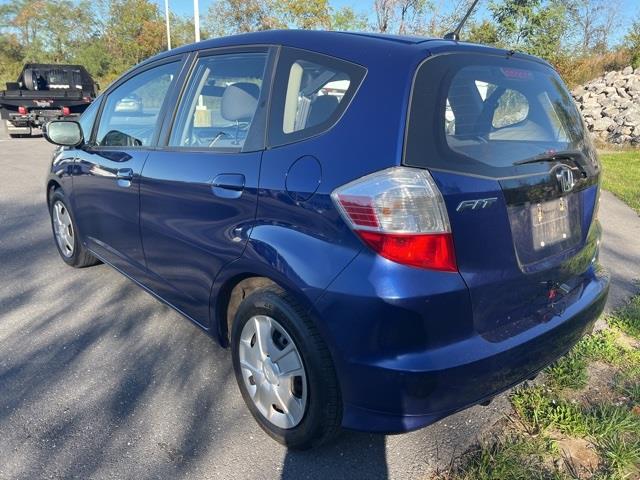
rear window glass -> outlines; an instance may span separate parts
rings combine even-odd
[[[582,120],[569,93],[558,76],[551,68],[533,61],[515,58],[486,55],[454,54],[435,57],[424,62],[416,74],[407,134],[405,163],[409,165],[465,172],[497,177],[513,174],[517,167],[514,163],[554,152],[585,150],[589,141],[584,132]]]
[[[326,131],[340,118],[363,78],[366,70],[362,67],[336,58],[302,50],[286,48],[279,59],[275,82],[270,133],[270,144],[275,145],[294,142]]]

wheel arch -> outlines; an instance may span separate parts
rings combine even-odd
[[[46,199],[47,205],[49,205],[51,196],[55,190],[63,188],[62,187],[62,185],[57,180],[53,179],[49,179],[47,183],[46,192]]]
[[[255,291],[270,286],[277,286],[288,292],[308,311],[312,309],[312,301],[298,288],[283,278],[264,272],[248,271],[238,272],[236,265],[233,272],[229,271],[225,276],[222,272],[217,278],[212,290],[210,306],[211,314],[211,332],[216,335],[220,344],[226,348],[229,344],[229,337],[236,312],[242,300]]]

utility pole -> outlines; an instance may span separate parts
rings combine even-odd
[[[164,1],[165,7],[165,19],[166,23],[167,43],[167,50],[171,50],[170,26],[169,8],[169,4],[168,1],[170,0],[166,0]]]
[[[195,41],[198,42],[200,41],[200,29],[199,8],[199,0],[194,0],[194,17],[195,37]]]

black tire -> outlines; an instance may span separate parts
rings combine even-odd
[[[340,431],[342,416],[342,402],[335,370],[329,351],[316,328],[301,306],[281,288],[273,286],[255,291],[242,301],[236,314],[232,328],[231,339],[232,358],[236,379],[245,403],[258,423],[265,432],[278,442],[292,449],[303,450],[318,446],[336,437]],[[262,415],[254,403],[244,381],[240,364],[239,346],[243,329],[246,323],[256,315],[266,315],[277,321],[286,331],[296,346],[305,369],[307,386],[306,409],[301,421],[296,426],[287,429],[279,428]]]
[[[101,262],[94,256],[81,244],[75,219],[62,189],[58,188],[50,192],[49,199],[49,209],[52,231],[54,238],[54,242],[62,260],[68,265],[77,268],[82,268],[92,266]],[[56,238],[56,230],[54,224],[54,208],[57,203],[61,203],[64,207],[69,215],[71,221],[73,233],[73,252],[63,251],[59,243]]]

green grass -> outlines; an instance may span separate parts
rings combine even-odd
[[[587,383],[588,379],[587,370],[587,360],[573,350],[559,360],[547,368],[546,372],[554,383],[561,388],[567,388],[578,389],[584,387]]]
[[[587,438],[595,445],[603,462],[602,473],[610,474],[611,478],[622,477],[640,464],[640,417],[625,405],[599,404],[586,406],[565,400],[554,391],[543,386],[525,387],[514,390],[511,398],[514,408],[536,434],[557,431],[572,437]]]
[[[496,439],[490,442],[481,444],[464,456],[462,466],[453,469],[445,474],[438,476],[443,480],[558,480],[567,478],[550,460],[559,455],[558,449],[553,441],[544,436],[529,438],[519,435],[512,435]]]
[[[611,328],[586,336],[566,355],[545,370],[551,383],[555,388],[566,388],[579,389],[585,386],[588,380],[587,373],[587,366],[590,361],[602,361],[621,368],[618,383],[623,384],[623,388],[630,391],[631,398],[638,398],[638,389],[640,389],[640,350],[623,347],[618,339],[621,332],[640,341],[640,296],[636,296],[625,306],[606,317],[607,322]]]
[[[545,370],[553,387],[578,389],[584,387],[588,381],[587,368],[589,361],[602,361],[614,365],[633,364],[633,352],[625,349],[618,343],[616,330],[607,329],[585,337],[566,355]]]
[[[603,187],[611,192],[630,206],[637,212],[640,213],[640,150],[634,150],[630,151],[614,152],[601,153],[599,156],[604,168],[603,181]]]
[[[630,470],[635,469],[637,474],[638,465],[640,464],[640,442],[637,437],[631,439],[626,436],[616,434],[611,436],[605,437],[596,443],[597,448],[606,465],[603,473],[611,475],[608,478],[629,478],[631,474]]]
[[[607,322],[611,325],[619,329],[628,335],[636,339],[640,340],[640,296],[635,296],[630,302],[630,303],[607,318]],[[638,187],[640,190],[640,185]]]

